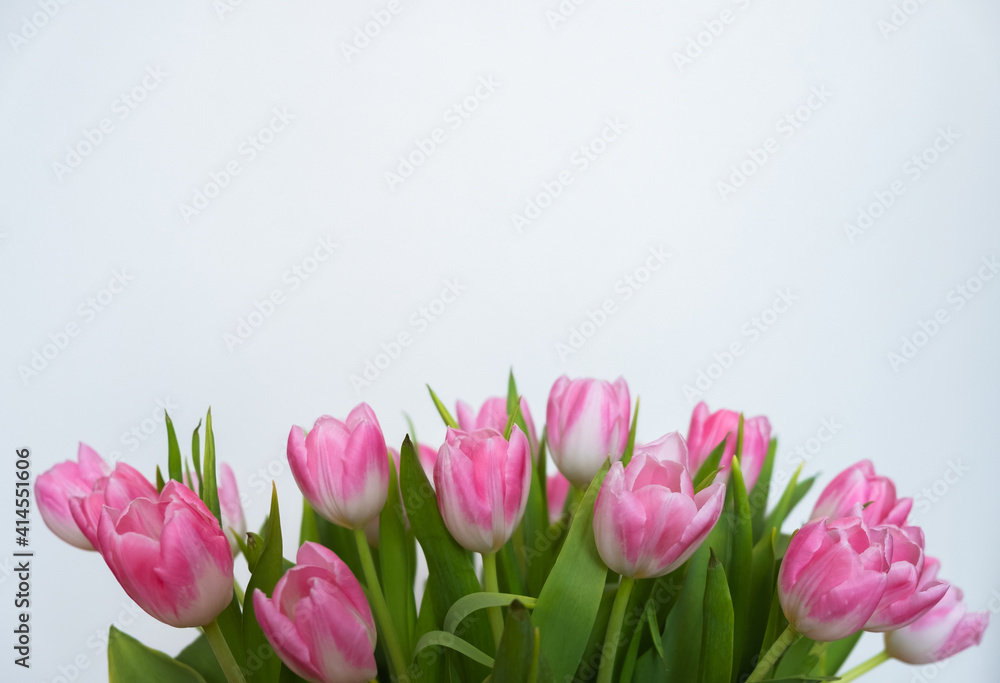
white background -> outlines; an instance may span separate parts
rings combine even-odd
[[[540,425],[549,386],[560,375],[626,378],[642,402],[640,441],[686,427],[692,405],[682,388],[711,370],[708,404],[769,415],[780,441],[778,471],[791,473],[796,447],[814,447],[805,470],[828,479],[851,462],[870,457],[911,496],[929,548],[975,609],[1000,608],[996,429],[1000,282],[986,280],[960,311],[953,292],[999,252],[996,210],[1000,66],[1000,7],[986,0],[910,2],[892,26],[893,1],[686,3],[683,7],[591,0],[557,23],[557,3],[402,2],[388,24],[348,61],[343,49],[386,3],[245,2],[220,16],[211,2],[132,3],[71,2],[46,19],[36,1],[10,0],[0,10],[0,251],[3,489],[12,498],[14,448],[31,447],[35,475],[74,454],[81,440],[150,474],[167,452],[157,401],[165,403],[185,436],[212,405],[220,457],[235,467],[252,529],[264,519],[270,478],[277,479],[289,539],[297,532],[298,495],[283,456],[288,429],[325,413],[343,416],[361,399],[375,407],[389,442],[401,440],[408,411],[424,441],[438,443],[444,432],[423,387],[428,381],[448,403],[500,394],[512,364]],[[6,530],[0,583],[4,680],[59,682],[60,667],[81,682],[107,680],[101,639],[128,602],[99,557],[59,543],[35,515],[31,534],[33,667],[29,674],[11,665],[13,529]],[[980,647],[925,672],[926,681],[995,681],[1000,641],[996,625]],[[126,631],[173,654],[194,636],[124,612]],[[563,170],[573,181],[520,233],[511,218]],[[385,176],[439,127],[447,136],[407,179],[390,187]],[[845,226],[896,180],[905,191],[862,233],[848,236]],[[350,381],[403,331],[412,341],[359,392]],[[239,345],[225,340],[275,288],[285,301]],[[295,117],[250,161],[239,145],[271,122],[275,107]],[[941,308],[949,319],[904,365],[889,360]],[[609,118],[628,126],[585,170],[573,155],[601,134]],[[340,246],[294,290],[286,271],[302,264],[326,236]],[[615,312],[570,355],[557,350],[609,298]],[[958,137],[917,177],[905,167],[950,128]],[[68,152],[105,118],[114,128],[79,160]],[[894,683],[918,680],[916,670],[891,662],[871,678]],[[242,169],[217,196],[208,184],[232,160]],[[435,302],[448,280],[466,289],[443,313]],[[181,209],[199,189],[215,197],[188,221]],[[752,172],[736,192],[719,192],[743,161]],[[725,370],[710,363],[735,341],[744,351]],[[843,425],[828,443],[810,442],[826,418]],[[780,316],[766,313],[780,289],[797,298]],[[132,278],[111,302],[105,289],[116,271]],[[657,247],[671,256],[652,274],[640,270]],[[45,346],[72,322],[79,332],[61,349]],[[456,129],[445,114],[465,99],[471,112]],[[411,316],[432,305],[440,314],[422,330]],[[880,650],[880,638],[866,636],[855,659]],[[817,109],[802,108],[814,88],[830,93]],[[778,121],[797,112],[801,123],[787,136]],[[767,145],[774,150],[759,169],[749,160]],[[774,323],[752,340],[754,317]],[[88,296],[107,304],[86,314]]]

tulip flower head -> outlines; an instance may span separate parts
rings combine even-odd
[[[866,624],[865,631],[882,632],[899,628],[915,621],[929,611],[944,595],[949,587],[947,583],[935,580],[928,570],[936,574],[936,568],[925,564],[923,531],[918,527],[904,527],[886,526],[892,540],[890,564],[885,591],[875,612]]]
[[[632,455],[643,453],[661,462],[670,461],[676,462],[684,467],[691,474],[689,453],[685,439],[676,431],[667,434],[651,442],[642,445],[636,444]]]
[[[865,524],[857,506],[852,516],[835,519],[822,518],[806,524],[792,538],[781,565],[778,578],[779,601],[789,624],[800,633],[813,640],[827,642],[847,637],[863,629],[878,607],[885,592],[892,558],[892,537],[886,527],[870,527]]]
[[[231,467],[225,463],[221,463],[218,469],[218,491],[220,506],[222,527],[230,543],[231,549],[235,555],[239,550],[237,539],[243,539],[246,535],[246,523],[235,475]],[[201,492],[197,479],[192,480],[191,476],[186,474],[183,481],[189,488],[200,496]]]
[[[100,550],[98,534],[98,527],[104,508],[120,511],[137,499],[157,500],[159,496],[156,487],[137,470],[126,463],[119,462],[109,476],[103,477],[96,481],[92,490],[86,496],[71,498],[70,509],[74,520],[78,528],[95,549]]]
[[[547,477],[546,486],[546,496],[548,508],[550,525],[554,525],[561,519],[565,505],[571,486],[570,482],[561,473],[557,472]]]
[[[891,657],[910,664],[919,665],[940,661],[980,643],[990,618],[990,612],[970,613],[963,600],[961,589],[946,583],[948,587],[943,598],[925,614],[911,624],[885,633],[885,649]],[[927,557],[923,579],[926,583],[935,582],[939,564],[935,559]]]
[[[609,457],[613,463],[621,458],[628,442],[630,419],[630,397],[627,384],[621,377],[613,383],[592,379],[570,379],[564,375],[555,382],[548,398],[546,431],[549,450],[558,468],[576,487],[583,488],[587,486]]]
[[[104,506],[97,529],[98,546],[107,564],[128,595],[145,611],[158,620],[175,627],[203,626],[212,622],[229,604],[233,597],[233,559],[228,541],[217,519],[191,490],[179,482],[170,480],[156,498],[136,498],[121,510]]]
[[[95,451],[85,444],[79,443],[77,462],[66,461],[56,465],[38,477],[35,486],[35,496],[38,508],[43,520],[50,530],[67,543],[85,550],[93,550],[94,546],[87,536],[79,527],[73,517],[70,505],[70,499],[90,494],[96,482],[110,473],[112,469]]]
[[[682,465],[671,460],[661,461],[640,451],[634,455],[626,468],[620,461],[612,465],[603,483],[595,503],[593,524],[598,551],[604,561],[613,571],[631,578],[648,578],[661,576],[682,565],[698,548],[707,537],[720,517],[724,501],[725,485],[719,481],[695,494],[690,476]]]
[[[301,427],[293,427],[288,438],[287,453],[290,469],[301,492],[316,512],[329,521],[349,529],[363,529],[368,522],[379,515],[387,499],[389,475],[386,444],[377,419],[369,406],[363,402],[352,410],[345,421],[328,416],[319,417],[307,436]]]
[[[735,452],[738,433],[739,413],[725,409],[710,413],[707,404],[700,402],[694,409],[690,423],[687,441],[691,467],[695,472],[702,465],[716,447],[725,440],[726,446],[720,464],[722,471],[728,473]],[[753,489],[767,455],[771,437],[771,425],[764,415],[751,418],[744,418],[742,453],[740,457],[740,463],[745,485],[749,492]]]
[[[306,542],[298,549],[296,566],[288,570],[278,581],[270,598],[257,588],[252,597],[256,616],[267,639],[282,660],[294,673],[312,683],[364,683],[378,676],[374,653],[377,635],[371,610],[360,584],[345,563],[330,550],[316,543]]]
[[[503,434],[509,418],[506,398],[493,397],[486,400],[477,414],[469,404],[463,401],[458,401],[456,405],[456,417],[460,429],[467,432],[471,432],[488,427]],[[526,399],[522,397],[520,401],[520,413],[524,420],[527,430],[527,436],[533,453],[537,453],[538,439],[533,419]]]
[[[863,460],[842,471],[825,487],[814,508],[811,518],[828,517],[834,518],[844,516],[856,505],[864,506],[862,515],[866,523],[871,526],[882,525],[904,526],[914,501],[909,498],[897,499],[895,486],[892,480],[886,477],[876,475],[874,467],[870,460]]]
[[[531,459],[528,441],[523,432],[515,425],[508,441],[500,432],[488,428],[469,432],[448,428],[445,444],[440,447],[434,471],[434,476],[438,505],[445,524],[456,541],[467,549],[484,554],[497,551],[507,542],[520,522],[527,503],[531,472]]]

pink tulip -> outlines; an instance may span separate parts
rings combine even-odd
[[[433,471],[437,456],[437,450],[423,444],[418,444],[418,459],[425,474],[432,483],[433,481]],[[365,535],[370,546],[379,547],[380,537],[380,516],[375,516],[365,526]],[[400,451],[390,446],[389,452],[393,459],[396,468],[397,478],[397,483],[399,487],[401,501],[402,499],[402,487],[400,469]],[[404,523],[409,530],[409,524],[404,505],[403,510]]]
[[[875,612],[866,624],[865,630],[879,632],[896,629],[911,623],[925,614],[943,597],[949,586],[928,576],[924,555],[924,535],[919,527],[903,527],[887,526],[892,542],[891,564],[887,576],[886,589]],[[931,568],[936,575],[936,568]]]
[[[485,401],[477,414],[469,404],[463,401],[457,401],[456,416],[460,429],[467,432],[471,432],[485,428],[490,428],[503,434],[509,417],[507,410],[507,398],[493,397]],[[520,401],[520,413],[523,417],[527,428],[527,434],[533,454],[538,452],[538,440],[536,430],[526,399],[522,397]]]
[[[525,434],[515,425],[508,442],[499,431],[484,428],[470,433],[448,428],[445,444],[439,450],[434,475],[439,510],[450,533],[464,548],[484,554],[495,552],[507,542],[520,522],[527,503],[531,472],[530,448]]]
[[[702,544],[720,517],[725,497],[725,485],[719,481],[695,494],[690,476],[683,466],[673,461],[660,461],[643,453],[635,453],[626,468],[618,461],[611,466],[595,502],[593,527],[599,554],[611,570],[631,578],[648,578],[661,576],[682,565]]]
[[[361,403],[351,411],[345,422],[329,416],[320,417],[306,436],[301,427],[293,427],[288,438],[287,453],[290,468],[297,484],[304,496],[317,513],[329,521],[349,529],[361,529],[381,512],[387,498],[389,476],[386,444],[376,416],[367,404]]]
[[[620,459],[627,445],[630,420],[630,394],[624,379],[620,378],[613,383],[592,379],[570,380],[565,374],[554,383],[548,399],[546,432],[549,449],[558,468],[578,488],[586,487],[609,457],[613,463]]]
[[[636,444],[632,455],[642,453],[662,462],[669,461],[676,462],[684,467],[690,474],[694,474],[690,468],[689,454],[685,439],[676,431],[667,434],[653,441],[643,445]]]
[[[840,472],[826,487],[821,494],[812,513],[812,519],[823,517],[830,517],[834,518],[846,515],[855,505],[865,506],[862,514],[865,521],[869,526],[886,525],[904,526],[914,501],[909,498],[897,499],[895,485],[891,479],[876,475],[874,467],[870,460],[863,460]]]
[[[111,469],[95,451],[85,444],[79,443],[77,462],[66,461],[56,465],[38,477],[35,486],[35,495],[38,508],[44,522],[55,535],[71,545],[86,550],[94,550],[93,545],[79,528],[73,517],[70,507],[70,499],[90,494],[97,480],[109,474]]]
[[[943,598],[924,615],[914,622],[901,628],[885,633],[885,648],[889,655],[898,660],[915,665],[927,664],[948,658],[972,646],[980,643],[989,621],[990,612],[970,613],[963,601],[962,590],[947,584],[948,588]],[[937,560],[927,557],[925,565],[923,580],[924,584],[935,582],[939,564]]]
[[[361,586],[345,563],[330,550],[316,543],[307,542],[298,549],[296,566],[288,570],[278,581],[270,599],[258,588],[252,593],[255,615],[266,637],[280,658],[294,673],[312,683],[364,683],[378,676],[374,653],[377,635],[371,611]]]
[[[98,546],[110,569],[129,596],[145,611],[158,620],[175,627],[193,627],[208,625],[229,605],[233,596],[233,559],[228,541],[218,521],[199,498],[189,488],[171,479],[156,499],[137,498],[121,510],[104,507],[97,530]]]
[[[548,476],[546,483],[546,494],[550,524],[554,525],[561,519],[565,505],[566,499],[571,487],[569,480],[564,477],[561,473],[557,472],[555,474]]]
[[[235,555],[239,550],[237,539],[243,539],[246,534],[246,524],[239,492],[234,472],[228,464],[222,463],[218,469],[218,492],[220,503],[222,526],[230,543],[232,551]],[[186,474],[183,481],[192,491],[201,494],[197,478],[193,482],[191,477]]]
[[[779,571],[778,584],[779,599],[784,613],[791,626],[806,637],[818,641],[834,641],[848,636],[862,629],[875,612],[885,591],[892,554],[892,539],[886,527],[868,527],[860,517],[860,509],[856,508],[854,516],[835,519],[823,518],[806,524],[792,538]]]
[[[704,402],[700,402],[693,411],[687,441],[691,469],[695,471],[701,466],[716,447],[725,439],[726,447],[720,462],[721,471],[728,473],[736,447],[739,418],[739,413],[724,409],[711,413]],[[762,416],[751,418],[744,418],[742,453],[740,460],[741,470],[747,490],[751,491],[755,485],[768,452],[771,436],[771,427],[767,418]]]
[[[70,500],[70,510],[77,527],[95,549],[100,550],[98,530],[102,512],[105,508],[120,511],[127,507],[132,501],[141,498],[156,501],[159,496],[156,487],[137,470],[126,463],[119,462],[111,474],[96,481],[92,490],[87,495],[75,497]]]

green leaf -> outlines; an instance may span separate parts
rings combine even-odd
[[[205,679],[193,668],[172,658],[160,651],[149,648],[111,625],[109,634],[108,647],[109,683],[134,683],[138,681],[155,681],[159,683],[206,683]]]
[[[516,423],[517,419],[521,415],[520,402],[518,399],[514,404],[513,411],[509,411],[507,422],[505,426],[503,435],[505,440],[509,440],[511,436],[513,428]],[[519,427],[527,440],[528,435],[524,428]]]
[[[494,664],[494,659],[464,640],[447,631],[431,631],[420,638],[415,648],[415,655],[419,653],[426,648],[433,646],[438,646],[450,648],[487,667],[492,668]]]
[[[725,452],[727,434],[723,439],[713,450],[699,468],[692,480],[699,487],[704,488],[714,480],[715,476],[720,469],[721,458]]]
[[[156,485],[158,492],[162,492],[162,491],[165,486],[165,481],[159,466],[157,464],[155,472],[155,477]]]
[[[214,433],[212,423],[211,408],[209,408],[206,419],[206,430],[203,484],[201,491],[202,500],[215,517],[221,522],[221,515],[216,476],[216,458]]]
[[[738,665],[732,677],[735,682],[738,677],[738,669],[741,662],[750,609],[753,547],[752,538],[752,522],[749,504],[739,458],[734,456],[731,467],[729,488],[733,497],[733,508],[730,513],[732,525],[728,563],[728,578],[734,616],[735,629],[732,646],[732,662]]]
[[[525,605],[515,600],[508,611],[492,675],[492,683],[521,683],[552,679],[540,654],[540,631],[533,626],[531,618]]]
[[[517,549],[519,562],[526,568],[527,591],[535,597],[539,594],[554,560],[555,550],[549,531],[549,520],[546,496],[546,470],[545,439],[543,435],[538,448],[539,452],[532,464],[532,471],[529,487],[528,501],[520,528],[522,535]]]
[[[203,633],[177,655],[176,660],[189,666],[198,672],[204,679],[206,683],[228,683],[225,674],[219,664],[205,635]]]
[[[755,544],[763,538],[764,516],[766,511],[769,493],[772,484],[771,480],[777,445],[777,439],[771,439],[765,459],[754,487],[749,496],[753,526],[753,536]]]
[[[606,638],[614,601],[617,593],[618,585],[606,582],[598,611],[590,630],[590,634],[578,666],[576,676],[578,680],[589,681],[594,679],[599,668],[599,663],[602,657],[604,642]],[[609,576],[613,575],[609,571]]]
[[[744,414],[740,412],[738,420],[737,434],[736,447],[734,452],[735,458],[742,458],[743,451],[744,431]]]
[[[503,593],[479,592],[462,597],[451,606],[443,622],[443,630],[454,633],[458,625],[470,614],[476,611],[492,607],[506,607],[515,601],[519,601],[524,608],[533,609],[538,601],[534,597]]]
[[[410,659],[413,644],[410,617],[410,610],[416,611],[413,581],[414,567],[410,567],[410,554],[407,548],[407,536],[401,504],[396,468],[391,456],[386,452],[389,469],[389,497],[379,517],[380,538],[379,549],[382,587],[403,656]]]
[[[411,681],[446,681],[446,670],[447,660],[434,650],[425,650],[422,656],[413,657],[414,663],[411,667]],[[440,622],[434,611],[433,585],[428,582],[421,598],[421,603],[414,634],[414,640],[419,641],[425,634],[435,630]]]
[[[815,475],[797,484],[792,494],[789,509],[789,511],[794,510],[798,504],[807,494],[815,482],[816,478]]]
[[[248,568],[251,572],[255,571],[257,563],[266,544],[265,537],[253,532],[246,533],[246,542],[239,544],[243,552],[248,564]]]
[[[410,437],[412,442],[416,444],[419,443],[414,423],[410,415],[404,412],[403,414],[407,424],[408,430],[407,432]]]
[[[610,464],[606,461],[589,486],[577,511],[555,563],[540,593],[532,620],[541,630],[542,653],[551,665],[554,678],[560,681],[573,674],[586,647],[595,618],[599,609],[608,570],[597,551],[592,525],[594,503]]]
[[[168,473],[170,479],[183,483],[183,473],[181,455],[177,438],[173,423],[168,413],[164,411],[168,440]]]
[[[637,662],[640,644],[642,639],[639,637],[633,637],[630,642],[625,654],[619,678],[619,683],[632,683],[633,677]],[[651,623],[650,629],[654,631],[659,631],[655,625]]]
[[[740,674],[752,671],[763,642],[769,619],[772,596],[775,592],[776,572],[775,540],[776,532],[772,530],[771,536],[762,539],[754,546],[752,554],[751,585],[749,612],[746,629],[746,636],[743,642],[741,661],[737,662]]]
[[[482,590],[469,553],[457,543],[447,530],[439,511],[435,494],[418,460],[413,443],[406,436],[401,447],[401,476],[403,501],[413,532],[423,548],[427,561],[429,577],[425,590],[430,590],[434,603],[434,613],[443,617],[459,598]],[[494,640],[485,615],[478,615],[465,623],[465,636],[474,647],[485,652],[493,652]],[[473,661],[463,658],[456,662],[463,674],[462,680],[481,681],[489,672]]]
[[[773,675],[774,679],[791,678],[802,678],[818,664],[822,653],[828,645],[827,643],[818,643],[807,638],[803,637],[795,641],[786,651],[775,668]]]
[[[787,619],[785,618],[780,604],[778,591],[775,590],[772,599],[767,624],[759,653],[757,658],[762,658],[784,631],[788,625]]]
[[[192,461],[199,487],[199,491],[204,490],[201,462],[200,436],[199,432],[202,423],[200,419],[192,434]]]
[[[688,561],[687,574],[679,596],[667,617],[662,637],[664,654],[664,662],[667,670],[671,672],[671,681],[684,682],[699,681],[699,664],[703,626],[704,602],[708,563],[711,552],[710,544],[706,541]]]
[[[640,398],[637,397],[629,433],[627,444],[625,450],[621,459],[623,466],[627,466],[631,459],[634,451],[636,436],[637,424],[640,402]]]
[[[307,500],[303,497],[303,509],[300,527],[299,545],[309,542],[320,542],[320,538],[317,523],[317,516],[313,510],[309,505]]]
[[[734,643],[734,606],[730,596],[730,589],[724,568],[714,554],[710,552],[704,595],[704,614],[701,647],[700,674],[702,683],[723,683],[731,678]]]
[[[857,644],[864,632],[860,631],[848,637],[829,643],[818,664],[811,673],[815,675],[826,676],[832,676],[836,675]]]
[[[456,429],[460,428],[457,422],[437,396],[431,387],[427,385],[428,390],[433,401],[440,415],[447,426]]]
[[[272,497],[265,540],[246,588],[242,626],[243,640],[247,661],[254,661],[254,657],[261,662],[259,667],[248,667],[247,683],[277,683],[281,672],[281,661],[275,655],[255,616],[253,597],[254,591],[258,589],[270,598],[277,582],[283,574],[283,548],[278,500],[276,487],[272,481]]]
[[[780,533],[783,524],[792,507],[792,500],[804,463],[802,463],[796,470],[781,497],[773,510],[767,517],[764,523],[763,533],[764,537],[770,535],[773,528]]]

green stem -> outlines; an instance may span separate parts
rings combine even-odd
[[[609,619],[604,645],[602,651],[597,683],[610,683],[612,679],[618,643],[622,625],[630,596],[634,583],[634,579],[623,576],[620,582]]]
[[[840,683],[845,683],[852,681],[887,661],[892,658],[887,652],[883,651],[841,676],[839,680]]]
[[[216,621],[214,620],[203,627],[205,635],[229,683],[245,683],[245,680],[235,659]]]
[[[391,661],[392,667],[395,671],[395,680],[405,682],[409,680],[406,674],[406,661],[401,650],[384,596],[382,592],[369,546],[363,529],[355,529],[354,532],[364,573],[372,608],[381,629],[387,652]]]
[[[771,670],[776,662],[785,652],[800,636],[800,635],[790,624],[760,660],[748,679],[747,678],[746,683],[756,683],[762,680]]]
[[[496,552],[482,554],[483,562],[483,591],[488,592],[499,593],[496,564]],[[493,633],[495,644],[498,648],[504,627],[502,612],[500,606],[488,607],[487,610],[488,616]]]
[[[245,594],[243,589],[240,585],[238,581],[234,577],[234,588],[239,604],[242,605],[245,603]]]

